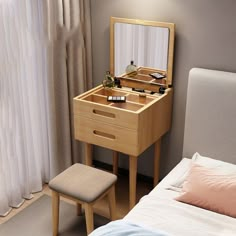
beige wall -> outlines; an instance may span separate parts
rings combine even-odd
[[[172,129],[163,139],[162,145],[161,162],[161,178],[173,168],[173,166],[182,158],[182,152],[184,125],[185,109],[187,85],[188,72],[193,67],[198,67],[236,72],[236,0],[230,0],[170,0],[91,0],[92,30],[93,77],[94,85],[100,84],[103,78],[105,71],[109,69],[109,22],[110,16],[160,21],[172,22],[176,24],[176,37],[173,80],[174,82],[174,96]],[[138,166],[139,173],[152,177],[152,162],[153,146],[140,156]],[[99,148],[95,148],[95,158],[105,162],[111,163],[111,151]],[[128,168],[128,160],[126,156],[122,156],[120,166]],[[218,95],[223,97],[223,94]]]

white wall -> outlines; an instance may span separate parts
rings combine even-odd
[[[174,89],[172,127],[170,132],[164,136],[162,144],[161,163],[161,178],[172,169],[171,168],[182,158],[182,151],[186,96],[188,72],[193,67],[200,67],[227,71],[236,72],[236,0],[168,0],[98,0],[91,0],[92,30],[93,76],[94,85],[100,84],[106,71],[109,70],[109,24],[110,16],[139,19],[172,22],[176,24],[176,34],[173,81]],[[148,176],[153,176],[152,165],[153,146],[140,156],[138,166],[138,172]],[[111,163],[111,151],[100,148],[95,148],[95,154],[94,158],[106,162]],[[128,158],[122,155],[120,166],[128,168]]]

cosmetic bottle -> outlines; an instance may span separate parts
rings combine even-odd
[[[128,74],[133,76],[137,74],[137,67],[138,66],[134,65],[134,61],[132,60],[131,59],[130,66],[129,64],[126,68],[126,74]]]
[[[114,87],[115,83],[114,85],[114,80],[110,73],[110,71],[107,71],[104,79],[102,82],[104,88],[110,88]]]

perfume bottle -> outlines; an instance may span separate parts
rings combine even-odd
[[[114,85],[114,80],[110,73],[110,71],[107,71],[104,79],[102,82],[104,88],[110,88],[114,87],[115,83]]]
[[[138,66],[134,65],[134,61],[132,60],[131,59],[130,66],[129,64],[126,68],[126,73],[130,75],[137,75],[137,67]]]

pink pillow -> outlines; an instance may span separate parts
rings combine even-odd
[[[199,165],[193,164],[193,165],[184,183],[181,195],[176,198],[176,200],[203,208],[209,210],[226,215],[236,218],[236,175],[229,175],[221,174],[220,171],[211,170],[210,168],[204,167]]]

